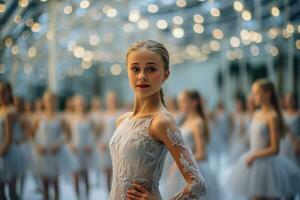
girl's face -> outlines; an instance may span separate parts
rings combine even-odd
[[[179,109],[180,111],[185,113],[188,112],[191,106],[191,101],[187,94],[185,92],[181,92],[178,97],[178,103]]]
[[[115,92],[109,92],[106,94],[106,98],[105,101],[107,109],[116,109],[118,104],[117,103],[117,96]]]
[[[250,112],[251,111],[255,110],[255,105],[254,98],[251,96],[249,96],[247,100],[247,108]]]
[[[79,96],[75,98],[74,101],[74,107],[76,112],[83,112],[85,109],[85,102],[83,97],[81,96]]]
[[[238,111],[242,111],[243,110],[243,106],[241,100],[237,99],[235,101],[235,109]]]
[[[284,103],[284,107],[289,108],[293,108],[295,105],[295,101],[292,95],[288,94],[286,95],[285,95],[283,103]]]
[[[163,61],[160,55],[150,50],[143,48],[132,52],[128,55],[127,62],[127,69],[129,81],[131,87],[134,91],[136,95],[142,97],[146,97],[152,95],[160,90],[163,82],[167,79],[169,74],[169,70],[165,70]]]
[[[44,105],[46,109],[54,109],[55,105],[55,97],[54,95],[50,93],[46,93],[45,95],[44,93],[43,100],[43,105]]]
[[[255,105],[260,106],[264,103],[269,101],[270,92],[269,91],[265,91],[257,84],[253,84],[252,89],[253,96]]]

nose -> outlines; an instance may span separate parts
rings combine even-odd
[[[143,82],[147,80],[147,76],[146,76],[145,72],[142,71],[139,73],[138,80]]]

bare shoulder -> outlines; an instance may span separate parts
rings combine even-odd
[[[122,114],[116,119],[116,123],[115,124],[116,128],[120,125],[123,120],[133,112],[126,112]]]
[[[179,130],[175,120],[170,113],[166,112],[159,112],[153,116],[153,119],[150,127],[150,131],[149,132],[152,137],[158,140],[161,140],[161,137],[169,130],[172,132],[178,131]]]
[[[270,111],[272,112],[268,113],[267,117],[267,121],[270,123],[273,123],[277,121],[279,117],[277,113],[274,111]]]

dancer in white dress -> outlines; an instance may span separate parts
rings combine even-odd
[[[248,137],[247,130],[247,126],[246,103],[244,97],[240,94],[241,95],[237,94],[235,98],[235,110],[232,114],[231,116],[232,126],[232,130],[230,136],[230,147],[229,158],[229,162],[233,163],[237,161],[240,156],[248,150],[247,141],[247,135]]]
[[[54,199],[59,199],[59,193],[58,176],[65,174],[70,174],[77,168],[77,164],[75,158],[68,149],[65,144],[66,140],[64,133],[70,135],[70,129],[65,121],[56,113],[55,108],[56,103],[54,94],[50,92],[45,92],[43,99],[43,103],[45,107],[45,111],[38,120],[34,122],[35,138],[35,150],[33,151],[34,167],[35,174],[41,179],[43,184],[44,190],[43,192],[45,200],[52,199],[49,195],[49,187],[53,185],[54,191]]]
[[[101,135],[100,140],[98,140],[100,150],[101,162],[100,161],[101,168],[104,173],[106,177],[107,189],[107,191],[110,191],[111,186],[112,174],[112,162],[109,150],[109,142],[111,138],[116,127],[115,124],[116,124],[116,120],[121,114],[121,113],[118,107],[117,95],[114,91],[110,91],[106,93],[106,97],[105,101],[106,105],[106,110],[103,116],[104,127],[103,132]]]
[[[206,117],[199,93],[196,91],[185,91],[180,94],[182,103],[181,103],[184,107],[186,115],[181,127],[181,131],[183,135],[184,142],[190,147],[197,161],[204,178],[207,184],[207,194],[201,199],[210,200],[217,200],[221,198],[220,187],[216,177],[211,170],[208,163],[208,156],[206,147],[210,137],[209,129],[208,125],[208,121]],[[166,193],[163,199],[169,199],[170,195],[179,190],[184,184],[184,179],[180,175],[180,173],[176,165],[173,165],[171,170],[168,175],[166,183]]]
[[[85,186],[86,197],[88,198],[89,196],[90,187],[89,174],[88,174],[91,169],[98,169],[98,160],[99,160],[96,147],[95,133],[95,127],[91,120],[88,116],[86,109],[86,105],[85,101],[83,97],[78,95],[73,98],[74,108],[74,114],[71,123],[71,140],[70,144],[72,151],[77,158],[79,164],[79,168],[74,175],[74,180],[76,193],[79,198],[80,196],[80,182],[83,182]]]
[[[116,123],[117,128],[113,136],[110,141],[110,148],[113,166],[113,174],[112,187],[109,199],[113,200],[128,199],[132,200],[151,199],[161,199],[159,188],[159,181],[161,177],[164,161],[167,151],[170,151],[180,170],[186,181],[186,185],[171,199],[199,199],[206,191],[206,186],[203,178],[199,172],[199,168],[190,149],[183,141],[182,136],[174,119],[166,109],[164,105],[162,89],[162,85],[167,79],[170,73],[169,66],[169,54],[165,47],[160,43],[151,40],[135,42],[129,49],[127,53],[126,67],[129,79],[129,83],[135,94],[135,102],[133,112],[129,112],[119,117]]]
[[[21,123],[20,119],[12,105],[12,94],[10,85],[0,82],[0,199],[6,199],[5,192],[5,185],[8,184],[9,188],[9,195],[10,199],[20,199],[19,194],[17,194],[16,185],[17,180],[24,172],[23,168],[25,163],[24,156],[20,144],[22,137],[22,133],[20,129]]]
[[[285,95],[283,104],[284,104],[285,111],[284,114],[284,118],[289,129],[289,130],[285,136],[281,143],[281,154],[288,156],[288,157],[296,162],[299,167],[300,167],[300,113],[298,109],[296,95],[291,94],[293,93],[289,93]]]
[[[255,112],[250,127],[250,150],[245,155],[241,157],[233,167],[232,171],[228,179],[228,185],[235,193],[247,198],[258,200],[271,200],[285,198],[293,195],[300,191],[300,171],[296,164],[284,156],[278,155],[280,139],[285,134],[285,127],[274,85],[269,81],[265,79],[261,79],[254,82],[252,86],[252,91],[256,105],[260,105],[260,109]]]

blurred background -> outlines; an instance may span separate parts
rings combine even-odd
[[[129,86],[124,64],[126,52],[129,45],[138,40],[150,39],[162,42],[170,52],[171,60],[171,76],[163,87],[166,98],[176,99],[181,90],[195,89],[202,93],[207,110],[212,112],[221,101],[228,115],[235,110],[235,98],[237,94],[249,95],[252,82],[259,78],[266,77],[274,83],[280,96],[292,91],[296,96],[300,96],[300,0],[146,0],[142,1],[138,0],[0,0],[0,80],[11,84],[13,95],[32,105],[37,102],[48,88],[57,96],[58,110],[63,111],[67,109],[67,100],[79,94],[84,97],[87,107],[92,107],[92,99],[96,97],[103,103],[103,112],[108,109],[109,94],[114,93],[113,97],[120,109],[127,110],[133,102],[133,93]],[[107,191],[104,177],[95,170],[91,179],[93,185],[91,199],[107,199]],[[22,198],[27,199],[42,199],[42,192],[36,192],[34,177],[28,176]],[[67,185],[62,184],[62,199],[76,199],[70,179],[66,179]],[[219,157],[210,162],[211,170],[217,170],[217,165]],[[218,178],[222,184],[223,173]],[[295,99],[300,103],[300,98]]]
[[[217,0],[213,1],[187,0],[138,1],[132,0],[99,1],[27,0],[7,0],[0,3],[1,35],[1,48],[0,79],[11,81],[16,95],[22,96],[31,101],[40,96],[43,90],[49,86],[62,98],[78,92],[89,98],[95,94],[103,95],[106,90],[116,90],[122,102],[130,102],[132,97],[124,68],[125,53],[128,46],[136,40],[147,39],[159,40],[167,46],[170,51],[172,64],[171,69],[172,75],[165,85],[166,95],[174,95],[184,88],[191,87],[200,89],[209,102],[209,106],[213,106],[220,98],[226,100],[226,105],[231,106],[230,100],[235,90],[249,91],[251,82],[257,78],[267,76],[276,83],[280,92],[291,90],[299,91],[299,51],[300,47],[299,32],[299,1],[291,0],[271,1],[267,0],[241,1]]]

